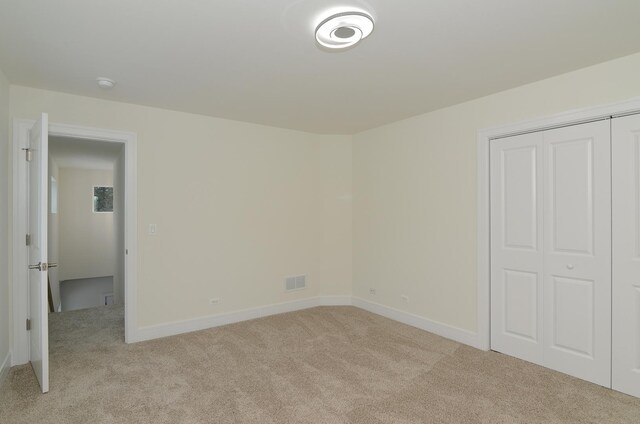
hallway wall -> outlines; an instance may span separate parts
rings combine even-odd
[[[95,278],[68,280],[61,282],[60,287],[60,291],[63,307],[62,312],[104,306],[103,297],[106,294],[113,294],[113,277],[99,277]]]
[[[59,168],[59,281],[83,278],[113,276],[115,267],[115,256],[113,222],[113,213],[93,213],[93,186],[98,185],[113,186],[113,171],[103,170],[93,170],[73,168]]]
[[[125,173],[125,148],[122,147],[120,154],[114,165],[113,186],[114,184],[114,203],[113,226],[115,249],[115,267],[113,277],[113,285],[114,299],[116,304],[124,304],[125,298],[125,233],[125,212],[126,208],[125,201],[125,183],[124,179]]]

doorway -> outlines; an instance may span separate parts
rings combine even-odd
[[[124,262],[118,259],[123,256],[124,244],[124,220],[120,219],[124,211],[123,192],[123,167],[119,165],[124,159],[124,145],[114,143],[50,136],[49,141],[48,176],[49,188],[48,217],[48,260],[58,265],[48,270],[50,291],[49,300],[50,305],[49,312],[56,313],[109,305],[124,305]]]
[[[44,113],[38,121],[19,119],[14,120],[13,145],[13,207],[12,244],[13,258],[12,262],[13,341],[12,366],[30,362],[37,354],[30,345],[32,337],[29,321],[34,307],[29,285],[29,259],[30,249],[28,245],[29,223],[29,171],[35,167],[28,161],[32,144],[33,127],[37,123],[46,122],[41,128],[42,138],[42,156],[47,155],[49,148],[48,137],[70,146],[90,146],[94,149],[104,148],[119,153],[114,165],[114,175],[121,175],[112,182],[115,203],[122,205],[120,214],[116,213],[113,227],[122,229],[113,233],[114,244],[118,247],[113,254],[113,297],[108,296],[106,302],[119,296],[124,305],[124,340],[128,343],[136,341],[136,268],[137,234],[136,214],[137,210],[136,193],[137,189],[136,174],[136,135],[129,132],[99,129],[54,123],[48,123],[48,116]],[[44,189],[43,207],[39,208],[41,214],[49,217],[43,220],[44,234],[48,234],[49,219],[55,220],[60,210],[60,169],[57,176],[48,174],[48,160],[39,160],[38,171],[46,173],[42,180]],[[43,325],[39,326],[43,338],[42,361],[48,361],[48,309],[61,310],[64,306],[61,300],[59,286],[54,300],[54,289],[52,285],[50,305],[46,294],[42,296]],[[88,197],[87,207],[93,209],[95,194],[104,197],[108,185],[104,184]],[[41,263],[57,264],[48,256],[48,243],[44,242]],[[41,381],[43,392],[48,391],[48,371]],[[42,294],[47,292],[47,283],[44,277]],[[49,203],[49,196],[56,193],[56,200]],[[51,208],[57,208],[57,214],[50,214]],[[60,281],[59,274],[54,277]],[[61,269],[64,276],[64,264]],[[105,207],[100,203],[99,208]]]

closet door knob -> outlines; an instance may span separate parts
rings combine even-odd
[[[574,265],[572,264],[568,264],[566,265],[567,269],[571,270],[574,269]]]

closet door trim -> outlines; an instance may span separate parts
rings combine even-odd
[[[490,144],[491,140],[524,133],[540,131],[588,122],[634,114],[640,114],[640,97],[636,97],[629,100],[603,105],[569,111],[501,126],[479,130],[477,136],[477,235],[478,239],[477,252],[477,338],[474,344],[478,349],[489,350],[491,345],[491,327],[490,323],[491,309],[490,299],[491,253],[490,223],[491,218],[490,209]]]

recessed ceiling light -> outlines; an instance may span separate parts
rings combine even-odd
[[[370,35],[373,30],[374,26],[373,18],[367,13],[358,11],[348,11],[335,14],[323,19],[317,27],[315,33],[318,44],[326,48],[334,50],[339,50],[346,49],[355,45],[365,38]]]
[[[115,81],[108,78],[100,77],[99,76],[96,80],[99,87],[106,90],[114,87],[116,83]]]

